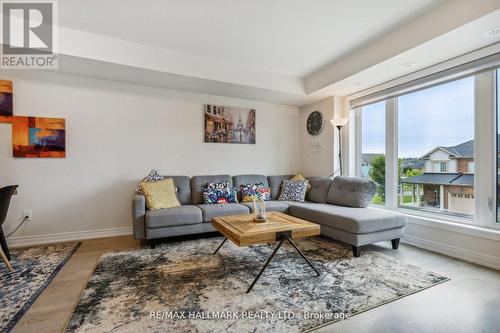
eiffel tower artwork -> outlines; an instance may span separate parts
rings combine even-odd
[[[214,143],[226,143],[249,144],[255,144],[256,135],[255,124],[255,109],[234,107],[215,105],[210,105],[206,104],[204,108],[205,121],[204,134],[204,138],[205,142]]]

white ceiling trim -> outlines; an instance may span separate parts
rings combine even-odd
[[[257,68],[206,57],[182,53],[132,42],[67,28],[59,27],[59,54],[128,66],[197,78],[220,81],[235,84],[255,87],[288,93],[305,95],[302,78],[267,71]]]
[[[299,106],[309,103],[310,99],[303,94],[295,94],[262,88],[214,80],[199,78],[188,76],[119,64],[66,55],[60,55],[58,72],[92,78],[96,78],[140,85],[205,94],[212,95],[230,97],[284,105]]]

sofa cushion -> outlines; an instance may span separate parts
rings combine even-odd
[[[176,188],[176,192],[177,198],[182,205],[192,205],[191,186],[190,178],[186,176],[163,176],[166,178],[172,178],[174,182],[174,184]]]
[[[201,210],[197,207],[192,205],[185,205],[177,207],[155,210],[150,210],[146,212],[145,217],[146,226],[150,229],[168,227],[187,225],[194,224],[202,222],[202,214]]]
[[[307,192],[306,196],[306,200],[319,203],[327,203],[327,196],[332,182],[331,178],[327,177],[309,177],[308,180],[311,187],[309,191]]]
[[[219,183],[228,182],[229,186],[227,187],[231,188],[233,187],[232,183],[232,179],[230,175],[205,175],[201,176],[195,176],[191,178],[191,185],[192,203],[196,205],[199,204],[203,204],[203,190],[204,186],[208,183]]]
[[[332,182],[328,193],[327,200],[328,203],[341,206],[354,207],[367,207],[371,202],[376,192],[377,186],[373,181],[369,179],[351,177],[337,176]]]
[[[277,175],[275,176],[268,176],[268,180],[269,186],[271,189],[271,200],[277,200],[281,192],[281,185],[283,180],[289,180],[294,176],[292,175]]]
[[[288,202],[282,201],[267,201],[266,200],[265,205],[266,212],[277,212],[288,213],[290,204]],[[246,202],[241,204],[244,205],[249,208],[251,213],[253,213],[254,209],[253,202]]]
[[[249,174],[245,174],[247,175],[238,175],[233,177],[233,186],[237,189],[239,190],[241,186],[251,184],[264,184],[264,187],[269,187],[269,185],[267,177],[263,175]]]
[[[289,180],[284,180],[282,184],[282,189],[278,200],[283,201],[293,201],[304,202],[306,194],[309,184],[307,180],[295,180],[297,181]]]
[[[231,215],[246,214],[250,212],[249,208],[241,204],[228,203],[230,204],[221,204],[201,205],[197,205],[202,211],[203,222],[207,223],[211,222],[212,218],[214,217]]]
[[[386,210],[374,208],[358,208],[339,206],[328,204],[310,203],[312,204],[290,205],[290,215],[297,217],[316,223],[329,226],[344,231],[358,234],[369,233],[397,228],[400,228],[406,225],[407,217],[402,214]]]

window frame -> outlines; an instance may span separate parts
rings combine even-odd
[[[407,214],[432,219],[496,229],[500,229],[500,223],[496,223],[498,214],[496,205],[497,185],[497,117],[497,77],[496,68],[474,74],[474,132],[474,172],[476,181],[474,187],[475,217],[465,217],[408,208],[398,206],[399,185],[397,172],[398,154],[398,140],[397,121],[398,107],[397,103],[399,95],[386,99],[386,145],[385,149],[386,163],[386,200],[385,205],[376,205],[376,207],[399,211]],[[362,115],[361,106],[353,109],[355,122],[355,139],[360,138],[362,129],[360,125]],[[357,142],[354,146],[355,150],[355,176],[361,176],[361,145]],[[450,169],[447,164],[445,173]],[[427,88],[434,86],[430,84]],[[470,171],[468,162],[468,171]]]
[[[432,164],[432,172],[435,173],[447,173],[448,171],[448,162],[446,161],[433,161]],[[442,170],[444,169],[444,171]],[[444,165],[444,168],[443,167]]]
[[[472,175],[475,171],[475,163],[474,161],[472,162],[468,162],[467,165],[467,173],[472,173]]]

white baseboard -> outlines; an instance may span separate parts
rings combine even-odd
[[[133,232],[132,227],[122,227],[120,228],[113,228],[83,231],[61,233],[41,235],[31,236],[26,236],[14,237],[7,239],[8,246],[12,248],[24,247],[36,245],[47,244],[69,241],[81,240],[99,238],[128,235],[132,235]]]
[[[492,268],[500,271],[500,256],[495,256],[453,246],[412,236],[407,234],[404,238],[401,239],[401,242],[416,246],[417,247],[460,259],[480,265]]]

